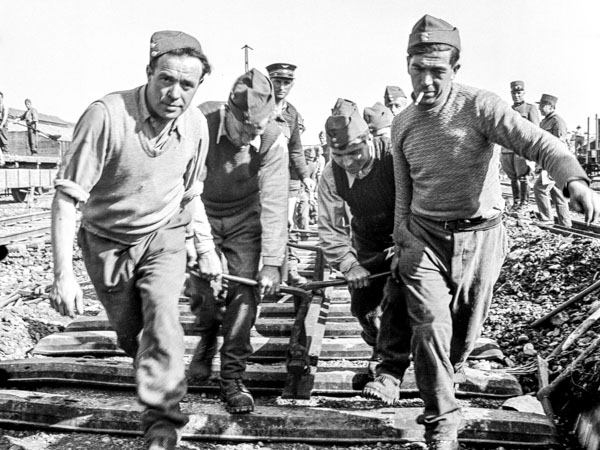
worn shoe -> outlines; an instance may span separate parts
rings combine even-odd
[[[362,394],[363,397],[370,398],[379,399],[387,405],[392,406],[399,402],[400,394],[400,387],[401,381],[394,377],[388,374],[381,374],[376,377],[374,381],[367,383],[363,389]]]
[[[228,412],[233,414],[244,413],[248,413],[254,411],[254,403],[252,395],[244,385],[241,379],[225,379],[220,381],[221,393],[221,400],[226,402],[226,408]]]
[[[460,450],[459,442],[456,440],[436,440],[428,442],[428,450]]]
[[[191,382],[201,384],[206,382],[209,380],[212,373],[212,363],[217,350],[217,334],[208,334],[202,336],[199,342],[189,367],[189,377]]]
[[[162,436],[156,437],[149,441],[147,448],[149,450],[175,450],[177,447],[176,439],[175,441],[169,437]]]
[[[298,286],[304,284],[305,284],[309,281],[307,279],[299,274],[297,270],[292,269],[288,271],[288,276],[287,281],[288,285],[293,287]]]

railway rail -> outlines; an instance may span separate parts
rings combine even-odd
[[[402,383],[401,404],[388,408],[374,400],[361,399],[360,392],[367,381],[366,368],[373,350],[360,338],[360,327],[350,312],[349,293],[342,281],[326,268],[313,232],[304,232],[305,240],[296,245],[301,257],[300,271],[314,284],[298,288],[285,288],[280,295],[263,299],[252,337],[253,354],[249,361],[246,385],[256,396],[256,411],[249,415],[228,414],[218,399],[219,359],[215,358],[212,378],[202,385],[190,380],[189,393],[181,407],[192,416],[183,432],[183,438],[189,440],[300,442],[334,444],[408,443],[422,440],[422,428],[414,422],[421,409],[414,372],[410,369]],[[139,408],[134,395],[135,377],[131,362],[119,348],[105,313],[92,316],[82,316],[72,321],[64,330],[44,337],[35,347],[30,358],[0,362],[0,426],[34,427],[62,431],[98,432],[125,435],[139,435]],[[466,426],[459,436],[462,443],[477,446],[501,445],[506,448],[560,448],[559,438],[552,420],[543,414],[499,408],[502,404],[522,397],[522,388],[509,367],[503,367],[505,359],[496,342],[482,338],[471,356],[471,362],[491,361],[502,369],[485,371],[469,368],[456,381],[456,391],[464,407]],[[198,341],[188,300],[183,290],[180,300],[180,319],[185,332],[186,358],[188,363]],[[87,298],[94,297],[93,289],[85,289]]]

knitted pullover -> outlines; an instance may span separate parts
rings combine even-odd
[[[562,189],[569,181],[580,179],[589,182],[585,173],[573,155],[569,153],[561,141],[523,118],[498,96],[490,92],[454,83],[444,103],[429,108],[425,105],[411,105],[394,118],[392,129],[392,138],[396,192],[394,239],[396,243],[402,242],[406,220],[410,213],[434,220],[448,220],[495,216],[503,210],[503,203],[499,178],[499,153],[494,144],[513,149],[517,154],[541,164],[554,178]]]

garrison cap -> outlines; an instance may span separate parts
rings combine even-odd
[[[197,39],[183,32],[179,31],[164,30],[155,32],[151,37],[150,44],[150,61],[162,55],[169,52],[186,48],[189,48],[203,54],[201,46]]]
[[[228,104],[235,118],[242,122],[246,122],[257,123],[268,117],[273,111],[275,103],[272,84],[269,78],[254,68],[237,78],[231,90],[228,100]]]
[[[363,135],[366,135],[368,131],[368,125],[361,116],[355,103],[349,100],[338,98],[337,102],[332,110],[332,115],[326,120],[325,127],[327,143],[330,147],[337,149],[344,149],[349,143]]]
[[[383,128],[390,127],[392,122],[393,116],[389,109],[379,102],[377,102],[371,107],[367,107],[364,109],[363,116],[364,119],[372,130],[379,130]]]
[[[421,44],[446,44],[454,47],[460,50],[461,48],[460,38],[458,29],[442,19],[436,18],[429,15],[425,15],[415,24],[409,37],[408,49],[409,53],[414,46]]]
[[[540,101],[536,102],[537,103],[547,103],[555,107],[558,100],[558,98],[552,95],[546,94],[542,94]]]
[[[510,84],[511,91],[523,91],[525,90],[524,83],[523,81],[512,81]]]
[[[295,79],[294,72],[297,66],[292,64],[282,63],[274,63],[267,66],[266,68],[270,78],[278,78]]]
[[[395,100],[399,98],[406,98],[406,96],[401,88],[397,86],[386,86],[384,94],[384,100],[386,105],[387,105]]]

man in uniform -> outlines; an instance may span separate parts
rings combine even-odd
[[[20,116],[19,120],[24,120],[27,127],[28,144],[31,155],[37,154],[38,137],[37,136],[38,132],[37,128],[38,126],[39,116],[37,110],[33,108],[32,103],[30,99],[25,100],[26,111]]]
[[[303,185],[306,190],[310,191],[314,190],[314,180],[311,179],[306,162],[300,136],[301,132],[300,127],[299,114],[295,107],[286,100],[294,84],[296,66],[288,63],[273,63],[266,67],[274,89],[275,99],[274,113],[276,122],[280,125],[288,143],[290,180],[289,184],[288,207],[288,223],[290,227],[294,225],[294,216],[298,199]],[[287,283],[294,286],[306,283],[307,279],[299,275],[298,270],[299,259],[294,249],[290,247],[288,251]],[[297,242],[298,236],[290,234],[290,240]]]
[[[272,118],[275,101],[271,81],[255,68],[236,79],[226,103],[215,101],[203,103],[200,107],[207,119],[210,138],[202,197],[218,254],[212,250],[211,242],[197,242],[198,267],[201,278],[191,275],[193,286],[190,305],[197,318],[196,325],[200,340],[190,366],[190,376],[201,382],[210,378],[212,361],[217,349],[217,333],[222,326],[223,343],[221,349],[221,396],[229,413],[246,413],[254,410],[253,397],[243,384],[247,359],[252,353],[250,334],[255,322],[261,294],[274,294],[278,291],[281,278],[280,270],[284,260],[287,241],[287,189],[281,189],[289,183],[287,144],[280,128]],[[232,282],[216,298],[209,280],[218,279],[223,270],[220,255],[226,259],[228,274],[258,281],[258,287]]]
[[[78,240],[89,276],[104,307],[121,347],[134,361],[138,398],[145,408],[141,421],[150,450],[175,449],[179,432],[189,419],[180,410],[179,403],[186,393],[183,330],[179,322],[178,299],[185,278],[186,260],[186,237],[211,240],[207,221],[191,224],[192,214],[203,217],[203,209],[198,196],[202,189],[197,180],[206,156],[208,144],[208,131],[205,118],[198,109],[189,107],[198,88],[211,69],[199,43],[194,37],[178,31],[160,31],[152,34],[146,85],[130,90],[110,94],[89,106],[77,123],[69,152],[65,155],[55,183],[56,191],[52,207],[52,240],[55,279],[50,295],[52,306],[65,315],[83,312],[82,293],[73,272],[72,259],[77,203],[81,205],[82,220]]]
[[[393,117],[391,111],[382,104],[378,102],[371,107],[365,107],[363,114],[363,118],[367,123],[372,136],[374,137],[381,136],[385,136],[389,142],[391,135],[391,125]]]
[[[412,328],[412,351],[418,388],[424,403],[424,411],[417,421],[425,426],[425,438],[430,450],[455,450],[459,448],[457,437],[463,417],[454,394],[454,374],[459,372],[479,336],[491,302],[493,290],[507,250],[506,236],[502,221],[504,206],[499,179],[499,156],[494,144],[510,148],[525,158],[539,163],[551,173],[579,211],[584,211],[588,222],[600,219],[600,202],[589,187],[589,179],[574,157],[558,139],[525,120],[505,102],[491,92],[453,82],[460,67],[460,39],[458,29],[441,19],[426,15],[415,24],[409,37],[407,65],[412,84],[414,101],[393,120],[392,139],[396,188],[394,237],[395,247],[392,275],[406,284],[406,301]]]
[[[406,106],[407,102],[406,96],[401,88],[397,86],[386,86],[384,94],[384,103],[386,107],[390,109],[391,113],[395,116],[399,114]]]
[[[527,206],[529,199],[529,181],[527,178],[532,170],[528,161],[517,154],[511,149],[502,147],[500,160],[502,168],[510,180],[513,198],[513,209],[519,209]],[[510,85],[513,102],[512,108],[520,114],[524,118],[536,125],[539,125],[539,116],[536,107],[532,104],[525,102],[524,98],[525,90],[523,81],[512,81]]]
[[[534,183],[534,194],[540,217],[541,224],[554,224],[550,198],[554,202],[557,213],[557,221],[559,225],[570,227],[572,223],[570,215],[568,202],[552,178],[543,167],[538,166],[537,169],[538,176]],[[566,149],[567,127],[565,122],[555,111],[557,97],[547,94],[543,94],[539,102],[539,110],[543,117],[539,127],[552,134],[564,142]]]
[[[370,280],[368,276],[389,271],[393,247],[392,237],[394,208],[394,191],[393,164],[389,138],[380,136],[371,137],[367,123],[361,117],[355,104],[347,100],[339,99],[325,125],[328,142],[332,153],[332,162],[326,166],[319,186],[318,203],[318,218],[319,242],[329,263],[344,274],[349,286],[351,297],[351,311],[362,327],[362,336],[366,343],[373,347],[373,355],[369,367],[369,375],[374,379],[365,386],[363,395],[380,399],[391,406],[398,401],[400,385],[409,362],[410,344],[410,332],[401,285],[386,276]],[[345,226],[346,214],[345,202],[349,207],[352,215],[351,231]]]

